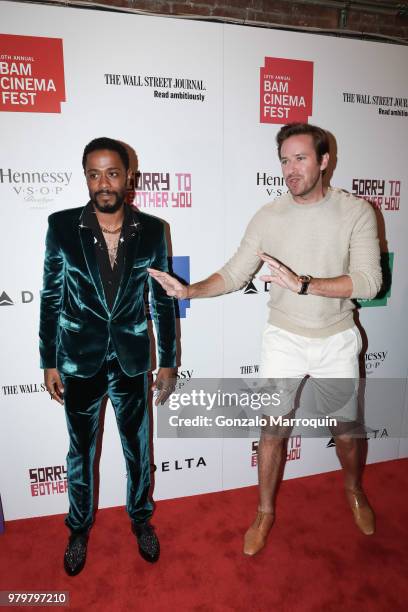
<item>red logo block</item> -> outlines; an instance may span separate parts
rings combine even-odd
[[[0,34],[0,111],[11,112],[26,112],[61,113],[61,102],[65,101],[65,83],[62,39],[39,37]]]
[[[265,66],[260,68],[260,123],[283,124],[294,122],[307,122],[312,113],[313,95],[313,62],[307,61],[265,57]]]

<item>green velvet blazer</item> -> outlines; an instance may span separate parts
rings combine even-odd
[[[147,266],[168,271],[167,252],[164,225],[161,220],[138,211],[132,211],[131,234],[127,244],[122,278],[112,310],[107,305],[95,253],[93,231],[82,223],[83,207],[60,211],[50,215],[46,243],[43,289],[41,293],[40,324],[40,352],[42,368],[57,368],[61,374],[83,377],[93,376],[100,368],[106,356],[110,340],[122,368],[127,375],[132,376],[148,371],[151,366],[151,353],[144,299],[145,283],[149,284],[152,313],[156,329],[159,367],[174,367],[176,362],[175,314],[174,299],[167,296],[159,284],[148,275]]]

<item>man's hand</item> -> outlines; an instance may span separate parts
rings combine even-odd
[[[353,285],[351,277],[346,273],[340,276],[329,278],[312,278],[308,288],[308,295],[314,295],[324,297],[342,299],[348,299],[352,295],[353,289]],[[286,288],[294,292],[299,293],[302,283],[298,276],[290,269],[280,262],[267,254],[258,252],[257,254],[268,266],[272,270],[272,275],[264,275],[260,277],[261,281],[275,283],[281,287]]]
[[[44,380],[47,391],[50,393],[51,399],[54,399],[62,405],[64,404],[63,397],[64,390],[60,375],[56,368],[49,368],[44,370]]]
[[[157,394],[155,401],[155,405],[164,404],[165,402],[174,390],[177,378],[177,368],[169,368],[163,367],[158,370],[154,384],[153,382],[152,388],[155,393],[156,390]]]
[[[169,273],[159,271],[151,268],[147,268],[148,271],[151,277],[155,279],[163,288],[166,292],[168,296],[172,297],[176,297],[178,299],[186,299],[188,295],[188,286],[184,285],[175,278],[168,274]]]
[[[272,272],[272,275],[264,275],[260,277],[261,281],[275,283],[281,287],[286,288],[294,292],[298,293],[301,287],[301,282],[296,274],[286,266],[275,259],[264,253],[257,253],[260,258],[266,263]]]

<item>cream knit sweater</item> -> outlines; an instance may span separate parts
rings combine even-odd
[[[256,256],[257,251],[265,252],[282,262],[297,274],[309,274],[314,277],[327,278],[348,274],[352,278],[353,290],[351,298],[373,298],[380,290],[382,279],[376,217],[370,204],[338,189],[330,188],[323,200],[313,204],[297,204],[288,192],[261,208],[250,221],[237,252],[218,272],[225,281],[225,293],[239,289],[249,282],[260,266],[260,259]],[[327,337],[354,326],[353,311],[355,306],[351,299],[330,298],[311,295],[302,296],[271,283],[268,322],[296,334],[309,337]]]

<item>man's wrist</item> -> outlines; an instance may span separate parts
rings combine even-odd
[[[308,295],[310,286],[312,279],[313,278],[309,275],[302,275],[298,276],[298,289],[297,293],[300,295]]]

